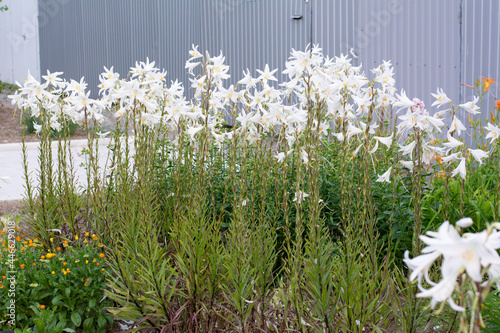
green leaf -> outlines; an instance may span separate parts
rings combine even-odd
[[[57,305],[59,305],[60,304],[62,299],[64,299],[64,297],[60,295],[57,296],[52,299],[52,304]]]
[[[66,287],[68,288],[65,288],[65,293],[66,297],[70,297],[71,291],[70,287]]]
[[[101,328],[106,326],[107,322],[106,318],[102,316],[99,316],[98,319],[98,327]]]
[[[81,324],[81,319],[82,321],[80,314],[77,312],[73,312],[71,316],[71,319],[73,323],[74,323],[76,327],[79,327]]]
[[[83,323],[83,327],[85,330],[89,330],[93,328],[93,318],[87,318]]]
[[[93,299],[90,299],[88,306],[88,307],[91,311],[95,306],[96,304],[96,300],[95,298],[91,298]]]
[[[66,332],[70,332],[75,333],[76,331],[70,328],[66,328],[62,331]]]

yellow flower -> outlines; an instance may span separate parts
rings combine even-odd
[[[53,253],[48,253],[46,256],[46,258],[50,259],[51,258],[55,257],[55,254]]]
[[[55,273],[55,271],[52,271],[51,274],[54,275]]]
[[[89,236],[89,232],[86,232],[85,235],[87,238]]]
[[[75,237],[75,240],[78,240],[78,235],[73,236]]]

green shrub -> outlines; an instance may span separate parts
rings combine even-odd
[[[104,332],[108,324],[112,322],[112,316],[106,313],[105,308],[113,303],[104,297],[106,265],[102,248],[97,246],[97,237],[85,237],[79,241],[66,239],[54,234],[51,239],[53,245],[52,249],[47,249],[36,239],[32,240],[17,235],[16,249],[15,274],[16,285],[15,292],[16,320],[16,328],[38,327],[39,332],[43,332],[39,315],[43,314],[42,322],[46,324],[53,323],[58,327],[76,330],[83,329],[87,332]],[[4,279],[0,289],[0,316],[5,318],[10,300],[8,286],[6,282],[12,276],[8,271],[7,238],[4,234],[1,239],[2,245],[2,256],[0,260],[0,276]],[[8,323],[2,323],[0,328],[11,329]],[[47,314],[52,311],[57,314],[56,318]]]

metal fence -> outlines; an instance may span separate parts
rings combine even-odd
[[[395,68],[397,87],[405,89],[409,97],[420,97],[429,107],[433,100],[430,93],[441,87],[453,100],[463,102],[472,98],[472,89],[461,86],[461,82],[469,84],[482,76],[500,79],[500,6],[497,0],[228,0],[39,0],[39,17],[49,17],[39,24],[41,70],[64,71],[67,78],[85,77],[92,92],[97,92],[98,76],[104,66],[114,66],[123,76],[137,60],[153,59],[159,68],[166,68],[169,79],[183,81],[188,88],[189,84],[184,66],[191,44],[198,44],[200,49],[217,55],[222,49],[231,68],[231,83],[237,82],[248,67],[253,73],[267,64],[272,68],[283,70],[291,48],[304,49],[308,43],[318,43],[330,57],[344,53],[352,56],[354,64],[363,64],[365,73],[385,60],[391,60]],[[483,102],[483,118],[492,106],[492,99],[488,97]]]

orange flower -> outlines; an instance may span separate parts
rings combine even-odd
[[[2,279],[6,279],[6,276],[2,276]]]
[[[84,285],[87,286],[88,285],[86,281]]]
[[[89,282],[90,280],[88,277],[86,281]]]
[[[65,262],[63,262],[63,265],[66,266],[68,264]]]
[[[24,269],[25,265],[23,264],[20,265],[21,269]]]
[[[16,239],[16,241],[20,241],[20,236],[17,236]]]
[[[42,309],[45,309],[45,305],[40,305],[41,310]]]
[[[488,91],[491,84],[494,84],[494,80],[493,78],[491,79],[485,78],[483,75],[482,79],[483,77],[484,85],[484,92],[487,92]]]
[[[0,288],[3,288],[4,287],[2,283],[0,283]]]
[[[496,109],[497,108],[499,111],[500,109],[500,100],[496,100],[494,103]]]
[[[100,265],[98,261],[96,264],[98,267]]]
[[[100,256],[100,258],[104,258],[106,256],[102,253],[98,256]]]
[[[36,263],[33,263],[33,266],[36,266]]]

